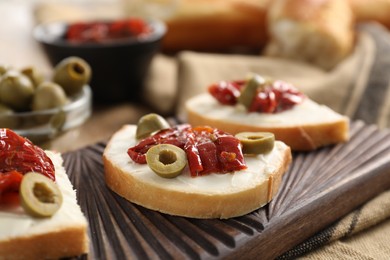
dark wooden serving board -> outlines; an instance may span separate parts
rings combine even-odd
[[[284,177],[280,190],[275,198],[266,206],[245,216],[226,220],[202,220],[171,216],[159,213],[128,202],[107,188],[104,182],[102,158],[105,143],[100,143],[72,152],[64,154],[64,165],[77,192],[78,200],[82,209],[89,221],[90,239],[90,254],[82,258],[97,259],[191,259],[250,258],[273,259],[300,243],[337,220],[355,208],[381,192],[390,188],[390,131],[380,130],[375,125],[366,125],[360,121],[351,123],[351,140],[347,143],[325,148],[309,153],[293,153],[293,163]]]

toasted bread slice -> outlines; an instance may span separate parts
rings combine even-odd
[[[349,118],[339,114],[324,105],[320,105],[307,98],[303,103],[295,106],[291,109],[278,113],[271,114],[254,112],[248,113],[245,109],[238,106],[234,106],[222,105],[207,93],[190,98],[186,103],[187,120],[192,125],[208,125],[223,130],[232,134],[248,131],[263,131],[274,132],[276,140],[281,140],[293,150],[298,151],[308,151],[316,149],[320,147],[341,142],[346,142],[349,138]]]
[[[291,149],[282,142],[276,142],[273,151],[268,154],[255,156],[244,156],[248,168],[242,171],[224,174],[212,174],[204,176],[191,177],[188,168],[185,168],[183,173],[176,178],[170,179],[159,177],[145,164],[138,164],[132,161],[127,153],[127,149],[136,144],[135,135],[136,131],[136,125],[125,125],[117,132],[113,136],[106,147],[103,156],[105,171],[105,180],[109,188],[131,202],[135,203],[150,209],[173,215],[197,218],[229,218],[244,215],[265,205],[275,196],[279,188],[282,177],[291,161]]]
[[[50,157],[55,167],[56,182],[59,186],[63,196],[63,203],[61,207],[52,217],[44,218],[35,218],[25,213],[21,207],[11,210],[0,210],[0,259],[55,259],[82,255],[88,252],[87,221],[82,212],[76,200],[76,194],[62,165],[62,156],[58,153],[47,151],[48,156]]]

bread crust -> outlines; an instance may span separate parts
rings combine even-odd
[[[0,259],[28,259],[34,260],[47,259],[56,259],[81,255],[88,252],[88,240],[85,235],[87,232],[87,226],[72,227],[74,228],[59,229],[54,232],[23,237],[19,237],[0,242]]]
[[[268,0],[184,0],[180,2],[176,12],[165,20],[167,27],[167,32],[163,40],[162,47],[165,52],[176,52],[182,50],[213,51],[224,51],[232,49],[236,47],[243,47],[259,49],[265,45],[267,38],[267,34],[265,28],[265,20]]]
[[[275,195],[279,188],[283,174],[285,173],[292,159],[290,148],[286,146],[281,157],[282,158],[274,168],[273,172],[269,173],[269,178],[265,181],[260,183],[249,189],[240,192],[219,194],[207,194],[191,192],[185,192],[166,189],[164,186],[143,182],[142,179],[137,178],[130,172],[126,172],[122,168],[117,166],[107,155],[106,151],[110,150],[113,144],[110,140],[103,155],[103,159],[105,171],[105,181],[109,188],[129,201],[153,210],[172,215],[197,218],[230,218],[243,215],[253,211],[267,204]],[[125,127],[118,131],[125,131]]]

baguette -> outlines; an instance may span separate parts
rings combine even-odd
[[[145,164],[137,164],[130,159],[127,153],[127,149],[136,144],[135,134],[137,126],[133,125],[125,125],[112,136],[105,149],[103,156],[105,172],[105,181],[109,188],[129,201],[153,210],[172,215],[196,218],[229,218],[243,215],[253,211],[266,204],[274,197],[279,188],[282,177],[291,161],[291,149],[282,142],[276,142],[273,150],[269,154],[254,156],[244,156],[249,169],[237,172],[224,174],[211,174],[204,176],[190,177],[188,166],[181,175],[173,179],[166,179],[158,176]]]
[[[87,221],[76,201],[76,195],[62,165],[62,158],[60,154],[55,152],[47,151],[47,154],[50,158],[55,166],[56,182],[58,184],[63,196],[63,203],[61,207],[52,217],[44,218],[34,218],[24,212],[21,207],[11,210],[5,211],[0,209],[0,259],[55,259],[82,255],[88,252]]]
[[[312,64],[329,71],[353,51],[355,37],[354,28],[354,16],[348,1],[332,0],[276,0],[270,5],[267,16],[268,31],[270,38],[264,53],[269,56],[280,57],[303,61]]]
[[[188,122],[193,125],[209,125],[233,134],[246,131],[266,131],[274,133],[276,139],[284,142],[294,151],[310,151],[328,145],[347,141],[349,137],[349,118],[339,114],[324,105],[320,105],[311,100],[306,98],[304,102],[295,106],[291,109],[275,114],[261,113],[253,112],[249,113],[241,107],[235,106],[222,105],[217,101],[208,93],[204,93],[188,100],[185,105]]]

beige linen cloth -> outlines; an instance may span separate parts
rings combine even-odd
[[[185,122],[186,116],[183,107],[186,100],[192,96],[204,92],[210,83],[221,80],[238,79],[245,77],[248,73],[253,72],[294,83],[299,88],[312,99],[348,116],[353,120],[361,119],[370,124],[375,124],[384,129],[390,128],[390,37],[387,30],[376,24],[369,24],[359,27],[359,35],[355,51],[338,66],[331,71],[324,71],[309,65],[292,61],[263,57],[259,55],[230,55],[187,52],[182,52],[174,56],[158,55],[153,62],[146,82],[145,101],[154,111],[167,116],[174,116]],[[390,259],[390,190],[384,192],[324,230],[279,257],[281,259]],[[86,12],[74,12],[74,9],[67,10],[60,6],[52,6],[48,9],[37,9],[36,15],[37,21],[46,21],[56,19],[76,19],[81,17],[85,18]],[[117,17],[118,13],[104,11],[104,17]]]
[[[146,100],[159,112],[165,114],[173,113],[182,121],[186,121],[186,115],[183,107],[186,100],[195,95],[205,92],[209,84],[220,80],[239,79],[252,72],[291,82],[297,86],[312,99],[348,116],[353,120],[362,119],[368,124],[375,124],[384,129],[390,127],[390,37],[387,30],[376,24],[368,24],[360,27],[356,48],[351,55],[331,71],[324,71],[309,65],[292,61],[257,56],[212,54],[189,52],[183,52],[172,58],[160,56],[155,59],[147,83]],[[279,259],[351,259],[390,259],[390,191],[386,191],[373,199],[321,232],[279,257]]]

